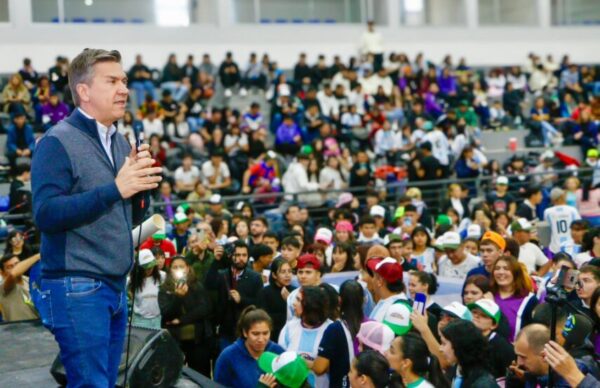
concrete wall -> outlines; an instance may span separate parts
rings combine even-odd
[[[61,54],[72,57],[86,47],[99,47],[116,48],[122,51],[126,68],[132,64],[135,54],[142,53],[150,66],[163,67],[169,53],[174,52],[182,58],[190,52],[198,56],[205,52],[210,53],[216,62],[220,61],[226,51],[234,51],[238,63],[245,63],[249,52],[267,53],[283,67],[292,67],[300,51],[307,52],[312,62],[320,52],[331,58],[334,53],[346,58],[357,54],[357,43],[364,28],[361,24],[315,25],[276,25],[234,24],[232,4],[229,0],[219,1],[216,24],[196,24],[186,28],[160,28],[151,25],[57,24],[31,23],[31,4],[25,0],[10,0],[11,23],[0,23],[0,73],[10,72],[19,68],[23,57],[30,57],[37,68],[44,70],[51,66],[56,55]],[[378,29],[383,33],[386,50],[402,51],[412,56],[421,51],[431,60],[440,61],[446,53],[452,53],[456,59],[463,55],[471,65],[499,65],[524,63],[527,53],[553,54],[557,60],[562,54],[569,53],[575,62],[600,62],[600,26],[564,27],[435,27],[402,27],[390,17],[391,23]]]

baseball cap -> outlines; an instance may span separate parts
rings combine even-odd
[[[439,214],[436,219],[436,225],[450,225],[452,224],[451,220],[449,216],[445,214]]]
[[[447,232],[442,236],[443,240],[443,248],[445,249],[449,249],[454,250],[459,248],[462,242],[460,236],[457,232]]]
[[[404,215],[405,210],[404,207],[400,206],[395,211],[393,219],[394,221],[398,219],[399,218],[403,217]]]
[[[308,265],[312,266],[312,268],[316,270],[320,270],[321,266],[320,262],[316,256],[312,254],[304,254],[299,257],[297,261],[297,269],[302,269],[306,267]]]
[[[287,351],[278,355],[271,352],[265,352],[258,358],[258,365],[264,372],[273,374],[279,383],[287,387],[294,388],[301,388],[309,375],[309,369],[304,360],[295,352],[291,351]]]
[[[586,156],[589,158],[594,157],[598,158],[600,154],[598,150],[596,149],[589,149],[587,152]]]
[[[422,128],[425,131],[429,131],[433,129],[433,123],[431,121],[427,121],[423,123]]]
[[[513,233],[515,232],[522,231],[530,232],[533,228],[532,224],[526,219],[524,218],[519,218],[511,223],[510,228]]]
[[[166,239],[166,234],[164,230],[159,230],[152,235],[152,239],[157,240],[162,240]]]
[[[143,249],[139,251],[138,258],[138,264],[145,269],[149,269],[154,267],[157,263],[155,258],[151,250],[147,249]]]
[[[509,183],[509,181],[507,177],[505,176],[499,176],[496,181],[496,185],[508,185]]]
[[[412,327],[412,322],[410,319],[410,315],[412,312],[412,307],[406,303],[402,301],[397,301],[388,308],[384,316],[383,323],[390,327],[395,334],[400,336],[406,334]]]
[[[381,217],[385,217],[385,208],[379,205],[375,205],[371,207],[370,212],[369,214],[374,217],[378,216]]]
[[[458,302],[453,302],[443,308],[441,312],[454,317],[465,320],[472,321],[472,315],[467,307]]]
[[[562,334],[565,339],[564,347],[568,350],[583,345],[593,329],[593,324],[589,318],[581,314],[569,314],[565,323]]]
[[[190,209],[190,205],[187,203],[183,203],[177,207],[176,212],[179,213],[188,213],[186,212]]]
[[[402,242],[403,240],[401,234],[391,233],[384,237],[384,244],[387,246],[392,243],[397,242]]]
[[[339,197],[337,202],[335,206],[337,208],[339,208],[346,205],[351,203],[352,202],[354,198],[353,194],[348,192],[343,192]]]
[[[190,221],[185,213],[177,212],[174,217],[173,224],[178,225]]]
[[[383,323],[376,321],[368,321],[362,323],[356,338],[362,343],[372,349],[384,355],[385,351],[387,351],[395,337],[395,334],[389,326]]]
[[[349,221],[343,220],[339,221],[335,224],[335,230],[338,231],[342,231],[353,232],[353,228],[352,224]]]
[[[565,191],[562,189],[558,187],[556,187],[552,189],[550,193],[550,198],[552,202],[553,202],[559,199],[565,195]]]
[[[331,243],[333,239],[333,235],[332,231],[326,228],[319,228],[316,232],[315,234],[314,241],[323,243],[326,245],[332,244]]]
[[[501,251],[504,251],[506,247],[506,242],[504,238],[499,234],[495,232],[491,231],[488,231],[482,236],[481,241],[490,241],[496,245]]]
[[[209,199],[209,203],[212,204],[221,204],[222,202],[222,196],[219,194],[213,194]]]
[[[482,233],[482,229],[480,225],[476,224],[471,224],[467,229],[467,237],[470,238],[475,238],[479,239],[481,237]]]
[[[369,260],[367,260],[366,265],[372,272],[376,273],[383,278],[386,282],[390,283],[394,283],[403,279],[403,270],[400,264],[394,258],[390,257],[382,258],[376,258]]]
[[[467,305],[468,309],[472,310],[476,308],[480,309],[484,314],[493,319],[496,324],[498,324],[501,318],[501,312],[499,306],[493,301],[489,299],[484,298],[476,301]]]

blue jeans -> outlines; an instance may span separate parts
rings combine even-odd
[[[43,325],[50,330],[59,344],[61,360],[65,368],[69,387],[115,387],[126,333],[127,311],[126,292],[118,292],[99,280],[83,277],[66,277],[57,279],[41,279],[39,309]]]
[[[135,90],[136,100],[137,107],[140,107],[143,103],[145,99],[146,94],[150,94],[156,102],[158,99],[158,94],[156,90],[155,86],[152,81],[148,80],[144,81],[138,81],[130,83],[130,87]]]

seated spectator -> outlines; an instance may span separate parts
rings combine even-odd
[[[60,100],[58,94],[55,92],[51,92],[49,98],[48,102],[42,105],[41,113],[42,117],[42,122],[45,130],[46,130],[55,125],[62,120],[66,118],[69,114],[69,106]]]
[[[144,129],[141,121],[135,119],[133,115],[130,111],[126,111],[124,115],[123,119],[119,120],[117,124],[117,128],[118,132],[122,134],[130,144],[135,143],[138,138],[142,141],[146,141],[143,138]],[[159,164],[154,166],[160,166]]]
[[[165,97],[165,91],[168,91],[172,97],[176,102],[182,101],[188,92],[188,87],[182,82],[184,77],[183,73],[177,63],[177,58],[175,54],[170,54],[167,63],[164,67],[162,73],[162,77],[160,86],[163,91],[163,97]]]
[[[231,52],[227,52],[224,60],[219,67],[218,73],[221,83],[225,89],[224,94],[226,98],[232,97],[232,93],[231,89],[237,86],[241,80],[240,72],[237,63],[233,61],[233,56]]]
[[[297,153],[302,142],[301,132],[299,126],[294,121],[293,117],[290,115],[283,116],[283,121],[276,131],[275,138],[275,147],[278,152],[284,155],[294,155]]]
[[[241,79],[241,83],[240,96],[247,96],[247,89],[256,88],[264,92],[266,86],[267,78],[267,74],[265,74],[265,70],[261,63],[258,62],[256,53],[252,52],[250,56],[249,60],[242,74]]]
[[[22,77],[17,73],[11,76],[8,83],[7,83],[2,92],[3,111],[6,113],[12,113],[21,110],[28,112],[31,108],[31,95],[23,81]]]
[[[533,135],[542,139],[544,148],[554,144],[562,144],[562,135],[550,122],[549,110],[543,97],[538,97],[535,101],[534,105],[531,109],[530,123],[529,124]]]
[[[128,72],[128,79],[129,85],[135,92],[136,104],[139,108],[143,103],[146,95],[152,95],[156,101],[158,98],[156,88],[152,79],[152,72],[143,62],[141,54],[137,54],[135,58],[135,62]]]
[[[40,258],[39,253],[22,261],[16,256],[9,254],[3,257],[0,261],[0,273],[1,277],[0,292],[0,307],[2,311],[3,320],[7,322],[38,319],[39,315],[32,303],[29,286],[29,278],[24,275]]]
[[[32,126],[27,121],[27,117],[25,112],[22,108],[12,113],[11,116],[12,120],[7,130],[6,151],[6,155],[13,169],[16,167],[17,158],[31,158],[35,145],[35,139]]]
[[[157,116],[157,112],[154,108],[150,108],[146,111],[146,115],[143,119],[142,122],[145,138],[149,138],[149,139],[153,136],[157,136],[159,140],[164,139],[165,135],[164,125],[162,119]]]
[[[264,117],[260,111],[260,104],[253,102],[250,106],[249,110],[242,115],[240,127],[243,130],[247,132],[252,131],[256,131],[260,129],[266,129],[264,121]]]
[[[202,164],[202,179],[204,187],[214,192],[220,192],[227,191],[232,185],[232,181],[230,171],[228,166],[223,160],[225,155],[223,149],[216,149],[211,154],[210,159]]]
[[[193,160],[192,156],[188,154],[183,157],[181,166],[176,169],[175,174],[175,181],[176,191],[179,197],[183,199],[187,197],[194,189],[196,185],[200,180],[200,171],[198,167],[193,164]]]

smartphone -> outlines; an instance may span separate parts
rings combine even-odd
[[[426,304],[426,302],[427,298],[425,294],[421,293],[416,293],[414,297],[413,308],[413,310],[418,311],[422,314],[425,314]]]
[[[567,289],[571,289],[575,288],[578,279],[579,271],[574,269],[567,269],[567,270],[563,278],[562,284],[563,288]]]

